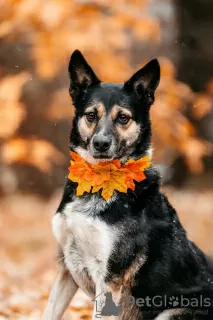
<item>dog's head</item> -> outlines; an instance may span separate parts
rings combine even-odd
[[[70,145],[71,149],[77,152],[86,160],[90,162],[118,159],[125,160],[130,157],[137,158],[146,154],[150,147],[151,129],[149,115],[149,110],[154,101],[154,94],[160,79],[160,67],[157,60],[152,60],[144,67],[135,73],[128,81],[123,84],[110,84],[101,82],[97,77],[80,52],[81,51],[75,50],[71,57],[69,65],[70,87],[70,92],[76,111],[70,138]]]

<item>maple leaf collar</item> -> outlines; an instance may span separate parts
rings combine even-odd
[[[135,185],[134,181],[140,182],[147,178],[144,173],[145,168],[149,168],[151,164],[149,156],[146,156],[137,160],[132,159],[127,162],[123,165],[121,164],[120,160],[113,160],[109,162],[100,162],[96,165],[88,163],[75,152],[70,152],[72,159],[70,162],[69,173],[68,177],[71,181],[79,183],[76,189],[76,195],[80,196],[84,194],[84,192],[90,193],[95,193],[102,189],[101,195],[105,200],[109,200],[112,196],[115,189],[116,190],[123,193],[127,193],[127,189],[135,190]]]

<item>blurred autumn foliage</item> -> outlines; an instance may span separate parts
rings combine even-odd
[[[179,1],[165,0],[17,0],[0,0],[0,197],[0,258],[2,262],[0,269],[0,319],[38,320],[46,302],[50,286],[56,273],[55,252],[55,243],[51,233],[50,220],[60,200],[62,187],[69,163],[68,140],[74,112],[68,92],[68,82],[67,67],[70,55],[77,48],[81,50],[100,78],[107,82],[122,82],[154,56],[160,59],[162,78],[157,93],[155,104],[152,108],[154,162],[173,169],[178,174],[171,179],[175,182],[177,176],[194,178],[180,190],[169,186],[166,190],[191,238],[207,252],[212,255],[213,228],[212,219],[212,161],[208,162],[211,172],[207,171],[206,159],[212,159],[213,115],[213,72],[209,62],[212,55],[211,47],[210,31],[212,19],[211,0]],[[72,314],[74,320],[91,318],[92,303],[80,293],[69,308],[66,319]],[[211,187],[200,189],[201,181],[206,173]],[[191,61],[197,70],[187,69]],[[177,79],[189,80],[187,84]],[[49,195],[49,200],[42,198]],[[205,61],[205,65],[197,62]],[[209,75],[205,79],[205,71]],[[179,19],[177,12],[182,14]],[[187,37],[188,45],[184,42]],[[196,92],[191,89],[191,84]],[[197,43],[201,43],[200,49]]]
[[[126,79],[152,57],[146,55],[146,49],[139,52],[134,48],[150,44],[158,46],[162,38],[161,26],[157,18],[149,14],[149,0],[136,1],[132,0],[107,1],[35,0],[0,0],[0,106],[1,110],[0,143],[1,160],[3,164],[3,172],[0,185],[3,193],[13,191],[17,188],[28,190],[29,186],[26,181],[31,183],[30,187],[33,192],[34,185],[38,185],[36,191],[50,192],[63,182],[62,178],[57,178],[62,172],[59,167],[63,168],[63,177],[66,173],[68,133],[70,129],[73,110],[68,92],[67,66],[70,55],[75,48],[81,49],[100,78],[107,82],[120,82]],[[194,93],[189,86],[177,80],[176,69],[172,61],[165,57],[160,57],[162,72],[162,79],[158,91],[155,105],[152,109],[152,114],[154,137],[154,155],[157,162],[172,165],[177,157],[182,156],[192,174],[203,171],[203,163],[202,158],[212,152],[212,147],[210,143],[201,139],[197,135],[194,119],[198,121],[209,113],[212,107],[212,82],[208,84],[206,92]],[[46,179],[46,173],[55,178]],[[190,112],[191,118],[185,115]],[[35,175],[40,178],[34,180]],[[22,180],[23,173],[25,182]]]

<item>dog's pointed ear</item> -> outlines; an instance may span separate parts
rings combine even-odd
[[[159,63],[157,59],[153,59],[155,60],[152,60],[142,68],[138,71],[124,84],[124,88],[129,91],[132,91],[136,93],[139,99],[143,96],[149,95],[148,96],[148,104],[152,104],[154,100],[154,93],[156,89],[158,86],[160,79],[160,67]]]
[[[76,97],[82,92],[86,92],[88,88],[97,84],[101,82],[100,81],[97,77],[94,72],[85,59],[82,54],[79,50],[75,50],[71,56],[68,69],[70,80],[70,86],[69,91],[72,98],[75,102]]]

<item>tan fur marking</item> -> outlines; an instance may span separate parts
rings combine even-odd
[[[84,116],[79,120],[78,125],[79,132],[83,140],[85,141],[92,136],[93,133],[96,125],[94,124],[96,123],[90,123],[87,121],[85,116]]]
[[[123,139],[127,141],[127,145],[131,145],[138,137],[140,130],[140,126],[136,124],[136,122],[135,121],[131,119],[132,115],[131,111],[123,107],[116,105],[114,105],[110,113],[112,120],[115,120],[119,113],[122,113],[130,117],[130,119],[126,125],[124,125],[116,124],[116,127],[121,140],[122,139]]]
[[[86,108],[85,113],[92,112],[97,112],[98,118],[100,119],[105,113],[105,108],[103,104],[101,103],[97,103],[99,104],[90,105],[90,106]]]
[[[112,297],[113,301],[116,305],[120,305],[122,310],[121,312],[116,319],[123,320],[127,320],[131,319],[133,320],[137,320],[141,319],[141,317],[139,309],[136,304],[131,304],[131,305],[127,307],[126,302],[126,297],[131,295],[131,287],[130,283],[123,283],[123,278],[121,278],[115,282],[114,283],[110,282],[109,286],[107,286],[106,291],[112,293]]]
[[[139,308],[136,304],[133,304],[131,305],[127,308],[122,309],[122,311],[120,315],[119,316],[119,320],[130,320],[128,319],[135,320],[141,320],[141,314]]]
[[[127,320],[132,319],[136,320],[139,319],[139,310],[137,306],[135,305],[129,306],[131,307],[126,308],[126,296],[131,295],[131,287],[133,286],[135,277],[141,266],[145,263],[146,259],[147,258],[143,255],[138,255],[132,263],[130,267],[119,277],[114,278],[111,282],[107,284],[107,291],[111,291],[112,292],[113,300],[116,304],[120,304],[122,308],[122,311],[118,318],[121,320]]]
[[[109,285],[113,290],[114,291],[118,291],[122,285],[132,285],[134,280],[135,276],[139,270],[141,266],[145,263],[146,259],[147,258],[143,255],[138,255],[127,270],[125,270],[125,272],[119,278],[117,277],[112,280]]]
[[[79,132],[81,136],[84,141],[88,141],[86,140],[91,137],[94,132],[95,126],[96,128],[96,123],[91,123],[88,121],[87,120],[86,116],[84,116],[79,120],[78,124]],[[101,103],[96,103],[98,104],[90,105],[90,106],[86,108],[85,113],[93,112],[97,112],[98,118],[100,119],[105,113],[105,108],[103,104]]]
[[[124,276],[124,283],[132,283],[134,280],[135,276],[139,270],[141,266],[145,263],[146,259],[146,257],[144,255],[140,256],[140,255],[136,257],[136,258],[132,263],[130,267],[125,271]]]
[[[126,115],[130,117],[132,117],[132,115],[131,111],[127,109],[117,105],[113,106],[113,107],[110,113],[112,120],[115,120],[119,112],[120,114],[121,112]]]
[[[121,139],[125,139],[127,143],[128,147],[129,146],[135,141],[136,141],[140,132],[140,127],[135,121],[131,120],[130,120],[128,124],[125,126],[117,125],[117,130],[119,135]]]

